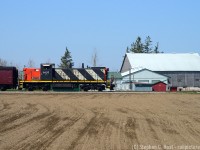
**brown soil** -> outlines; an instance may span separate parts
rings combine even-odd
[[[25,94],[18,93],[12,94],[4,93],[0,93],[0,149],[10,149],[14,150],[25,149],[38,149],[59,150],[64,149],[75,150],[120,150],[145,149],[166,149],[168,148],[179,149],[183,146],[196,146],[200,148],[200,94],[162,93],[163,94],[135,93],[67,93],[63,94],[55,93],[44,94],[39,93]]]

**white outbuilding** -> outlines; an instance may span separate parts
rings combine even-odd
[[[122,77],[122,80],[121,85],[122,83],[122,88],[127,89],[134,90],[132,91],[137,91],[137,86],[134,85],[143,84],[140,88],[141,90],[139,91],[150,91],[152,90],[150,85],[152,85],[156,83],[161,82],[165,83],[167,86],[168,82],[168,77],[164,75],[162,75],[152,71],[145,68],[137,68],[133,69],[130,69],[130,70],[123,73],[121,73]],[[166,91],[168,90],[167,88]]]
[[[121,74],[123,78],[123,81],[125,82],[132,81],[130,82],[144,83],[153,84],[158,82],[161,81],[167,84],[168,84],[168,77],[164,75],[162,75],[152,71],[145,68],[143,69],[138,70],[132,69],[129,71],[122,73]]]

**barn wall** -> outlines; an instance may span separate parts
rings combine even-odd
[[[187,71],[183,72],[159,72],[157,73],[163,74],[170,77],[169,80],[170,83],[169,84],[174,87],[200,87],[200,72],[194,72]]]

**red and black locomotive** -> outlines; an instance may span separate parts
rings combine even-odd
[[[112,88],[113,87],[112,83],[110,87],[110,83],[107,78],[109,69],[105,67],[77,68],[55,68],[55,64],[41,64],[40,68],[24,68],[21,74],[23,75],[19,76],[18,77],[18,72],[16,68],[14,67],[0,67],[0,90],[4,90],[12,88],[14,89],[17,88],[20,90],[24,89],[27,90],[31,91],[36,90],[41,90],[45,91],[50,90],[61,90],[65,91],[84,90],[84,91],[93,90],[103,91],[104,90],[108,87]]]

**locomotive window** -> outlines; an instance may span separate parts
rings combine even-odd
[[[55,68],[55,64],[52,64],[52,68]]]
[[[44,66],[44,69],[47,70],[51,67],[49,66]]]

